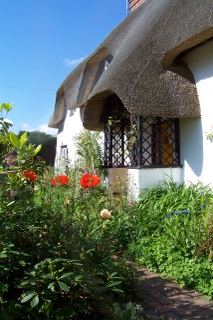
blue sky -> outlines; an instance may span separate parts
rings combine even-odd
[[[0,10],[1,14],[0,25],[1,50],[0,69],[0,103],[9,102],[14,104],[13,110],[9,113],[8,117],[13,123],[13,131],[17,132],[21,130],[31,131],[38,130],[56,134],[57,130],[47,131],[47,124],[54,109],[56,92],[62,82],[71,71],[77,66],[79,62],[92,52],[104,39],[126,16],[126,0],[22,0],[0,0]]]

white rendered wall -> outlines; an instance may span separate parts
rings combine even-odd
[[[160,183],[158,182],[167,181],[171,181],[171,179],[178,184],[182,184],[181,175],[181,169],[180,167],[178,168],[154,168],[132,169],[128,169],[129,187],[129,191],[128,191],[130,200],[131,199],[137,199],[138,196],[149,189],[158,185]]]
[[[60,159],[61,151],[61,146],[66,145],[67,145],[68,151],[69,162],[70,164],[74,164],[76,157],[76,149],[75,144],[74,137],[82,131],[83,129],[82,123],[80,115],[80,109],[76,109],[73,115],[69,115],[71,114],[69,110],[67,112],[66,119],[65,119],[63,131],[58,134],[57,136],[56,163],[55,165],[57,168],[60,167],[60,161],[63,159]]]
[[[208,141],[206,137],[213,124],[213,41],[210,41],[197,48],[187,54],[184,59],[194,76],[197,88],[200,103],[201,113],[201,119],[184,119],[180,121],[181,145],[181,163],[183,164],[182,175],[182,180],[196,183],[199,181],[203,182],[205,185],[209,184],[213,185],[213,142]]]

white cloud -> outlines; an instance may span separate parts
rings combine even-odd
[[[83,61],[86,57],[85,55],[85,57],[81,57],[76,59],[73,59],[65,58],[64,61],[65,66],[69,67],[69,68],[77,66],[77,65]]]
[[[35,129],[31,127],[28,123],[21,123],[19,124],[20,130],[21,131],[26,131],[31,132],[29,131],[34,131]]]
[[[57,135],[58,129],[56,129],[48,127],[48,124],[44,124],[40,125],[36,128],[34,128],[30,125],[27,123],[20,123],[19,126],[19,131],[27,131],[29,132],[34,131],[38,131],[55,136]]]
[[[13,121],[7,118],[4,119],[4,120],[9,123],[13,125]]]
[[[43,124],[39,126],[37,130],[43,132],[47,133],[45,134],[50,134],[55,136],[56,134],[57,136],[58,129],[56,129],[48,127],[48,126],[47,124]]]
[[[12,120],[8,119],[5,118],[5,121],[12,124],[12,125],[9,130],[16,134],[17,134],[21,131],[28,131],[26,132],[36,131],[45,132],[43,133],[49,134],[53,136],[56,136],[58,132],[58,129],[56,129],[48,127],[48,124],[44,124],[40,125],[36,128],[34,128],[29,124],[24,122],[20,123],[19,124],[18,126],[14,125]]]

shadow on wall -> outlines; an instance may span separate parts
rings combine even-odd
[[[188,54],[188,57],[187,62],[189,66],[194,73],[195,80],[197,84],[201,81],[205,79],[211,79],[213,74],[213,65],[212,61],[213,61],[212,55],[213,47],[213,41],[211,40],[203,44],[203,45],[199,46]]]
[[[201,119],[180,119],[180,134],[181,156],[181,163],[184,165],[182,171],[182,181],[186,180],[190,181],[200,177],[203,169],[203,133]],[[194,175],[192,178],[192,173],[186,171],[185,163],[187,163]]]

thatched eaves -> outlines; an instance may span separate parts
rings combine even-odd
[[[66,110],[80,107],[84,110],[83,115],[83,123],[85,128],[93,130],[102,130],[101,118],[103,111],[107,106],[107,98],[115,93],[130,113],[138,114],[144,116],[154,116],[184,118],[191,118],[200,117],[200,110],[196,87],[193,76],[187,66],[182,62],[181,57],[185,52],[213,37],[213,0],[147,0],[136,9],[119,24],[105,39],[88,58],[83,61],[64,81],[58,91],[54,113],[49,125],[60,128],[63,123]]]

